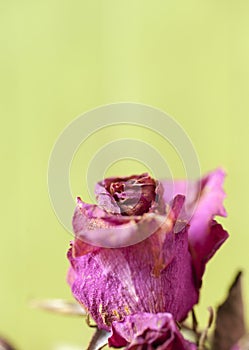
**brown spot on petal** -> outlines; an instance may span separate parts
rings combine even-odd
[[[111,324],[108,320],[109,316],[107,312],[103,311],[103,306],[101,303],[99,306],[99,312],[101,316],[102,320],[105,325],[109,327]]]
[[[100,248],[99,247],[91,245],[90,245],[86,243],[82,240],[78,238],[76,238],[73,244],[72,249],[72,254],[74,258],[76,258],[87,254],[91,252],[95,251]]]
[[[131,312],[127,304],[126,306],[125,304],[124,308],[126,315],[132,314],[131,313]]]
[[[172,260],[171,258],[169,259],[168,260],[162,249],[163,243],[165,241],[166,237],[172,230],[174,222],[173,221],[171,217],[169,215],[155,234],[155,238],[157,239],[157,244],[154,245],[152,251],[154,262],[154,266],[152,270],[151,275],[156,278],[160,277],[161,272],[163,271]],[[174,239],[174,237],[172,234],[172,239]]]
[[[122,317],[119,312],[115,309],[111,311],[113,312],[112,313],[115,318],[115,320],[116,320],[120,321],[122,318]]]

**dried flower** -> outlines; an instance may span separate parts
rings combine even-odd
[[[198,301],[201,279],[207,262],[229,235],[214,219],[214,215],[226,215],[222,205],[224,194],[222,187],[224,174],[220,169],[209,174],[200,180],[189,184],[182,181],[173,183],[173,195],[169,197],[171,184],[166,180],[160,182],[152,179],[148,174],[136,175],[128,177],[107,179],[97,184],[96,191],[98,205],[86,204],[79,198],[73,220],[75,239],[68,253],[68,257],[71,263],[68,278],[74,297],[85,307],[96,322],[99,328],[110,331],[115,321],[127,320],[138,313],[170,313],[174,320],[181,321]],[[196,210],[191,218],[191,214],[196,205]]]

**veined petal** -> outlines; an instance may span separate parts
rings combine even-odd
[[[193,276],[191,256],[188,249],[188,242],[187,225],[178,233],[174,232],[176,217],[171,212],[170,219],[173,224],[171,228],[162,226],[145,240],[130,246],[119,248],[101,248],[84,255],[73,255],[71,249],[68,256],[75,274],[71,286],[73,294],[78,301],[87,308],[99,327],[109,330],[113,320],[121,320],[126,316],[140,311],[154,313],[167,311],[171,312],[176,320],[181,321],[192,308],[198,299],[198,290],[196,290]],[[182,197],[178,195],[173,206],[179,209],[179,203],[182,203]]]
[[[113,322],[112,327],[112,335],[109,339],[109,345],[115,347],[122,347],[126,346],[127,350],[143,349],[145,348],[149,350],[157,349],[158,350],[194,350],[198,348],[193,344],[184,339],[177,327],[171,314],[169,313],[159,313],[155,314],[147,313],[137,313],[137,314],[126,316],[122,322]]]
[[[222,186],[224,178],[224,172],[218,169],[198,181],[188,182],[184,181],[170,182],[166,180],[160,183],[143,174],[126,178],[113,178],[105,180],[97,186],[97,196],[100,205],[87,204],[79,199],[73,219],[75,239],[68,254],[71,265],[68,280],[75,298],[88,310],[100,329],[110,330],[113,322],[123,320],[127,317],[140,312],[153,314],[169,312],[176,321],[181,321],[198,301],[201,279],[207,262],[229,235],[213,218],[217,215],[226,215],[223,205],[224,193]],[[164,201],[162,199],[164,187]],[[138,191],[142,197],[137,196]]]
[[[186,199],[184,210],[183,217],[188,220],[190,225],[189,230],[189,240],[190,248],[193,258],[193,263],[196,271],[197,283],[200,284],[203,273],[205,269],[205,264],[228,237],[228,233],[219,225],[215,222],[213,220],[216,215],[222,216],[226,216],[226,212],[223,203],[225,197],[225,193],[223,189],[223,185],[225,174],[222,169],[218,169],[203,177],[202,179],[195,181],[174,181],[173,183],[167,180],[162,180],[161,182],[164,188],[164,200],[169,201],[171,196],[177,193],[185,195]]]
[[[97,206],[85,203],[78,197],[78,204],[75,210],[73,221],[73,226],[77,243],[74,247],[75,255],[77,256],[85,254],[91,251],[95,251],[100,247],[113,248],[117,248],[136,244],[152,235],[155,232],[162,226],[165,233],[170,231],[173,225],[172,216],[168,215],[157,215],[153,213],[147,213],[142,216],[116,216],[106,212]]]

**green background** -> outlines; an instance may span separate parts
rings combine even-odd
[[[28,308],[29,301],[33,298],[72,298],[65,279],[68,264],[65,256],[71,237],[59,223],[51,207],[47,187],[47,169],[49,156],[55,141],[61,131],[77,116],[88,110],[103,104],[124,101],[144,103],[162,109],[175,118],[188,133],[199,156],[202,173],[222,165],[229,175],[226,181],[228,219],[222,221],[231,234],[229,240],[210,263],[208,267],[201,299],[201,305],[198,310],[203,325],[206,321],[207,315],[206,308],[221,301],[229,284],[238,268],[243,268],[245,296],[249,299],[248,220],[248,176],[249,50],[249,2],[245,0],[217,0],[109,1],[1,0],[0,5],[1,143],[1,230],[0,253],[0,332],[14,341],[21,350],[36,350],[59,349],[59,344],[72,344],[74,350],[86,345],[92,332],[81,319],[50,314]],[[86,145],[81,157],[76,156],[72,166],[72,187],[75,195],[80,194],[87,198],[86,185],[83,178],[90,158],[95,152],[91,145],[97,148],[118,137],[136,137],[145,141],[150,137],[151,143],[163,149],[163,145],[156,135],[148,135],[148,131],[129,126],[117,131],[111,129],[91,138]],[[144,170],[143,165],[132,161],[122,161],[108,170],[108,174],[140,172]],[[164,155],[171,165],[174,176],[182,176],[182,170],[171,151]]]

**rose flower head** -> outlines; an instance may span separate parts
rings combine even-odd
[[[97,184],[96,189],[96,194],[99,205],[103,207],[104,210],[110,211],[110,212],[127,216],[142,215],[153,209],[153,207],[158,199],[158,183],[147,174],[141,174],[128,177],[118,178],[108,178]]]
[[[222,188],[225,173],[219,169],[199,180],[190,182],[184,181],[154,180],[147,174],[104,179],[96,185],[96,194],[97,204],[86,204],[79,197],[73,219],[75,238],[67,255],[71,264],[68,276],[68,280],[74,296],[80,304],[84,306],[100,328],[112,332],[110,344],[115,345],[115,336],[126,344],[134,344],[151,339],[151,344],[171,344],[157,349],[191,349],[183,341],[177,330],[172,326],[174,321],[183,321],[188,313],[198,301],[202,277],[207,262],[229,235],[213,218],[217,215],[226,215],[223,206],[224,192]],[[145,317],[143,321],[149,325],[146,329],[137,325],[140,317]],[[128,338],[121,330],[128,327],[131,333]],[[184,345],[177,347],[172,347],[175,343]],[[154,330],[157,323],[159,330]]]

